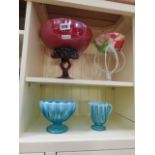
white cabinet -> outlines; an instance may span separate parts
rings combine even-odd
[[[76,152],[65,152],[57,153],[57,155],[134,155],[134,149],[128,149],[124,150],[113,150],[99,151],[90,151]]]
[[[134,109],[135,105],[134,100],[134,6],[98,0],[88,1],[54,0],[29,0],[27,3],[27,7],[24,31],[20,31],[23,41],[22,57],[21,62],[20,85],[20,149],[21,155],[105,155],[134,155],[134,127]],[[103,32],[122,32],[126,37],[126,41],[124,47],[124,51],[126,55],[127,63],[123,71],[113,76],[112,81],[106,81],[102,73],[96,70],[96,66],[94,64],[94,56],[98,53],[92,40],[88,48],[78,60],[73,62],[70,74],[74,79],[65,79],[55,78],[60,76],[61,71],[57,60],[52,59],[48,54],[52,51],[42,44],[38,32],[43,22],[50,18],[61,17],[65,17],[65,16],[79,20],[84,22],[91,27],[94,37]],[[75,99],[78,103],[78,107],[73,117],[64,123],[70,128],[66,134],[55,135],[47,133],[46,128],[50,123],[46,119],[42,117],[38,104],[39,100],[44,98],[55,99]],[[105,132],[98,132],[91,130],[90,110],[87,103],[92,100],[101,101],[106,101],[112,103],[113,107],[112,115],[106,125],[107,129]],[[98,59],[101,60],[100,65],[103,66],[102,56]],[[96,151],[83,151],[91,149]],[[31,153],[33,152],[41,152],[39,153]]]

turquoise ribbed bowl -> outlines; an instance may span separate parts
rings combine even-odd
[[[91,117],[93,124],[91,127],[93,130],[100,131],[104,131],[106,129],[105,125],[112,111],[112,105],[110,103],[104,102],[98,102],[94,101],[89,103],[91,111]]]
[[[50,133],[57,134],[66,132],[68,129],[68,127],[67,126],[62,124],[62,123],[70,118],[73,114],[75,112],[77,103],[73,100],[53,99],[55,100],[49,99],[50,100],[45,99],[47,100],[40,100],[39,103],[40,109],[44,117],[49,121],[53,123],[53,124],[47,127],[47,131]]]

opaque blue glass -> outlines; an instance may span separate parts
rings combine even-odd
[[[104,102],[98,102],[94,101],[89,103],[91,111],[91,118],[94,124],[90,127],[93,129],[97,131],[102,131],[106,129],[105,124],[107,121],[112,111],[112,105],[110,103]]]
[[[57,134],[66,132],[68,129],[68,127],[67,126],[62,124],[62,123],[71,117],[74,112],[75,112],[77,103],[73,100],[56,100],[48,99],[50,100],[45,99],[47,100],[40,100],[39,103],[41,111],[44,116],[48,121],[53,122],[53,124],[47,127],[47,131],[50,133],[52,133]]]

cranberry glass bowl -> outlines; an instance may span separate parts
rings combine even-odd
[[[69,76],[68,71],[71,66],[69,59],[78,59],[81,54],[88,46],[92,38],[92,32],[90,28],[85,24],[79,21],[73,19],[67,18],[53,18],[55,19],[50,19],[43,23],[40,29],[40,36],[42,40],[47,47],[52,49],[51,52],[51,57],[54,58],[60,58],[61,60],[60,66],[62,70],[63,73],[61,77],[64,78],[69,78]]]

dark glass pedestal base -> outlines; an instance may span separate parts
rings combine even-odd
[[[71,64],[69,60],[72,59],[78,59],[79,57],[78,53],[78,49],[73,48],[69,47],[58,47],[60,48],[55,48],[52,54],[51,55],[52,58],[60,58],[61,60],[60,66],[62,71],[62,75],[58,78],[61,78],[70,79],[70,77],[68,72],[71,67]]]

